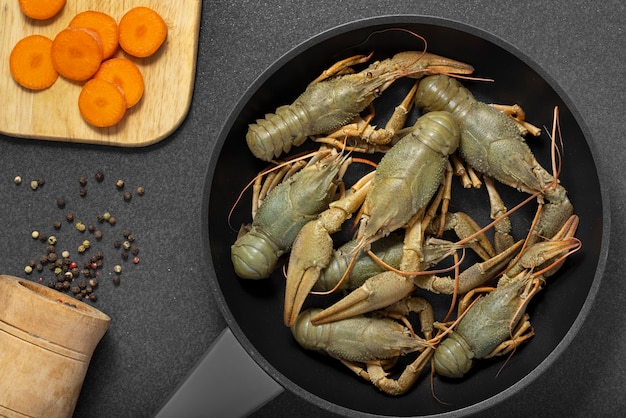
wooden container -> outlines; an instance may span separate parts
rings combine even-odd
[[[107,330],[111,318],[98,310],[65,294],[30,281],[7,275],[0,275],[0,417],[71,417],[75,407],[93,351]]]

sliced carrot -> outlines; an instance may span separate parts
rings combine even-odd
[[[20,8],[25,15],[33,19],[40,20],[44,20],[53,17],[61,11],[67,0],[19,0],[19,4]]]
[[[103,59],[111,57],[117,49],[118,45],[118,26],[116,20],[108,14],[92,10],[88,10],[77,14],[70,22],[68,26],[71,27],[78,27],[90,29],[98,33],[102,42],[103,52]]]
[[[52,44],[51,56],[53,64],[57,71],[65,78],[76,81],[84,81],[91,77],[98,69],[102,61],[103,54],[102,43],[97,33],[89,29],[81,28],[66,28],[57,34]]]
[[[22,39],[16,43],[11,52],[9,60],[11,74],[15,81],[22,86],[29,89],[38,90],[46,89],[54,84],[58,77],[58,73],[52,64],[51,51],[53,41],[45,36],[39,35],[31,35]]]
[[[128,109],[138,103],[142,96],[144,91],[144,82],[142,74],[136,64],[125,58],[113,58],[103,62],[93,78],[105,80],[110,82],[121,88],[124,93]]]
[[[120,19],[119,26],[119,43],[122,49],[129,54],[136,57],[147,57],[155,53],[164,42],[167,36],[167,27],[162,17],[155,11],[147,7],[136,7],[131,9]]]
[[[127,109],[126,103],[123,92],[114,84],[104,80],[98,79],[90,79],[83,87],[79,95],[78,102],[79,111],[84,119],[93,126],[100,127],[109,127],[114,125],[122,119]]]

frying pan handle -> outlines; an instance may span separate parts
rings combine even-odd
[[[223,417],[240,417],[248,415],[281,393],[284,389],[267,374],[248,354],[234,336],[231,330],[227,327],[221,333],[197,365],[154,418],[219,416]]]

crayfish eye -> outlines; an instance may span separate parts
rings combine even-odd
[[[373,91],[373,93],[375,97],[379,97],[381,94],[381,93],[379,88],[375,88]]]
[[[366,74],[366,78],[370,79],[373,78],[373,74],[371,72],[367,72]]]

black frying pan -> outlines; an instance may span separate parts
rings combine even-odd
[[[363,414],[409,416],[455,413],[474,413],[503,400],[531,382],[551,364],[572,340],[590,309],[602,276],[608,243],[608,205],[593,156],[593,144],[589,133],[570,100],[548,75],[525,55],[496,37],[466,25],[436,18],[417,16],[390,16],[358,21],[320,34],[287,53],[263,73],[246,92],[223,127],[210,163],[206,182],[204,232],[211,282],[221,309],[231,330],[252,358],[285,388],[324,408],[346,415]],[[520,104],[526,111],[528,120],[538,125],[551,127],[554,106],[559,106],[561,130],[565,148],[561,178],[581,220],[577,236],[583,241],[583,250],[569,258],[564,267],[532,302],[528,310],[537,334],[505,363],[503,358],[481,362],[462,380],[435,379],[436,395],[448,404],[439,403],[431,394],[427,373],[407,395],[399,397],[387,396],[355,376],[335,360],[301,349],[282,322],[284,281],[281,270],[265,281],[243,281],[235,275],[230,260],[230,247],[238,235],[227,223],[228,213],[242,188],[266,165],[256,160],[248,150],[244,139],[248,124],[281,105],[291,103],[320,72],[337,60],[354,54],[375,52],[375,58],[386,58],[399,51],[423,48],[419,40],[403,31],[382,31],[394,28],[403,28],[425,36],[430,52],[473,64],[476,76],[491,78],[496,82],[465,82],[478,98],[491,103]],[[483,224],[487,221],[485,191],[475,191],[455,201],[455,209],[470,212]],[[378,123],[384,123],[387,109],[399,102],[411,84],[401,80],[376,101]],[[527,230],[536,206],[532,203],[513,218],[515,236],[520,238]],[[527,139],[539,161],[549,168],[549,142],[545,132],[540,139]],[[235,227],[249,222],[250,200],[248,196],[237,206],[231,221]],[[510,207],[527,196],[500,185],[499,189]],[[447,308],[447,303],[434,301],[439,320]],[[311,298],[307,306],[321,303],[321,299]]]

